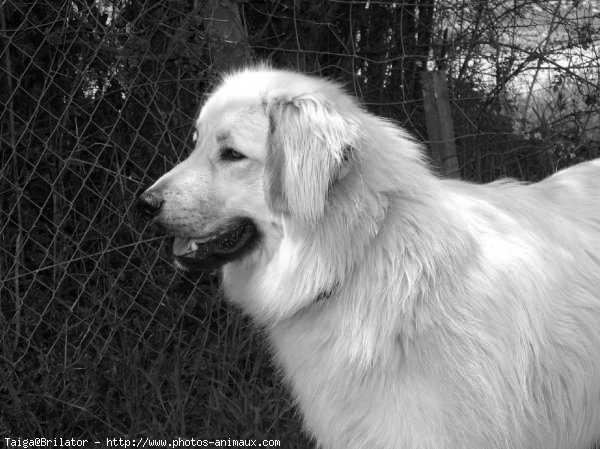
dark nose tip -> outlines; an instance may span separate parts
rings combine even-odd
[[[146,217],[151,219],[157,216],[162,208],[163,202],[162,198],[158,195],[153,193],[145,192],[139,196],[137,202],[137,206],[141,213]]]

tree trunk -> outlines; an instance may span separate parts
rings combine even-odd
[[[210,49],[212,64],[215,71],[222,72],[235,68],[244,66],[250,59],[250,50],[248,44],[246,31],[242,23],[239,9],[239,5],[236,1],[224,0],[210,0],[209,2],[205,23],[207,34],[211,40]]]

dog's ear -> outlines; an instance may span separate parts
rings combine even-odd
[[[357,126],[355,122],[342,114],[337,107],[326,99],[323,94],[300,95],[293,98],[283,95],[272,97],[266,101],[266,110],[269,120],[269,138],[266,165],[266,178],[265,193],[270,208],[275,212],[291,216],[295,219],[307,223],[316,223],[322,216],[326,205],[329,189],[335,181],[346,174],[349,161],[353,156],[352,149],[357,137]]]

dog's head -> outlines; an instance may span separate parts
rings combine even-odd
[[[283,236],[286,220],[306,228],[317,226],[325,214],[331,190],[349,171],[357,155],[358,123],[351,118],[356,104],[333,83],[299,74],[262,68],[258,70],[248,70],[228,76],[207,101],[197,118],[195,148],[189,157],[163,176],[139,198],[139,207],[169,235],[175,237],[173,250],[177,264],[184,269],[219,267],[232,261],[245,260],[272,255]]]

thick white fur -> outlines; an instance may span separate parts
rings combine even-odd
[[[419,147],[396,125],[366,112],[335,83],[299,74],[259,67],[228,75],[202,109],[197,125],[200,138],[192,156],[161,181],[173,193],[169,218],[199,232],[216,216],[253,216],[264,235],[260,247],[248,257],[223,267],[224,293],[266,327],[277,359],[291,385],[309,432],[326,449],[456,448],[587,449],[600,438],[600,160],[590,162],[562,171],[532,186],[511,182],[476,185],[434,177],[424,161]],[[226,165],[216,161],[215,133],[226,129],[234,143],[250,159]]]

